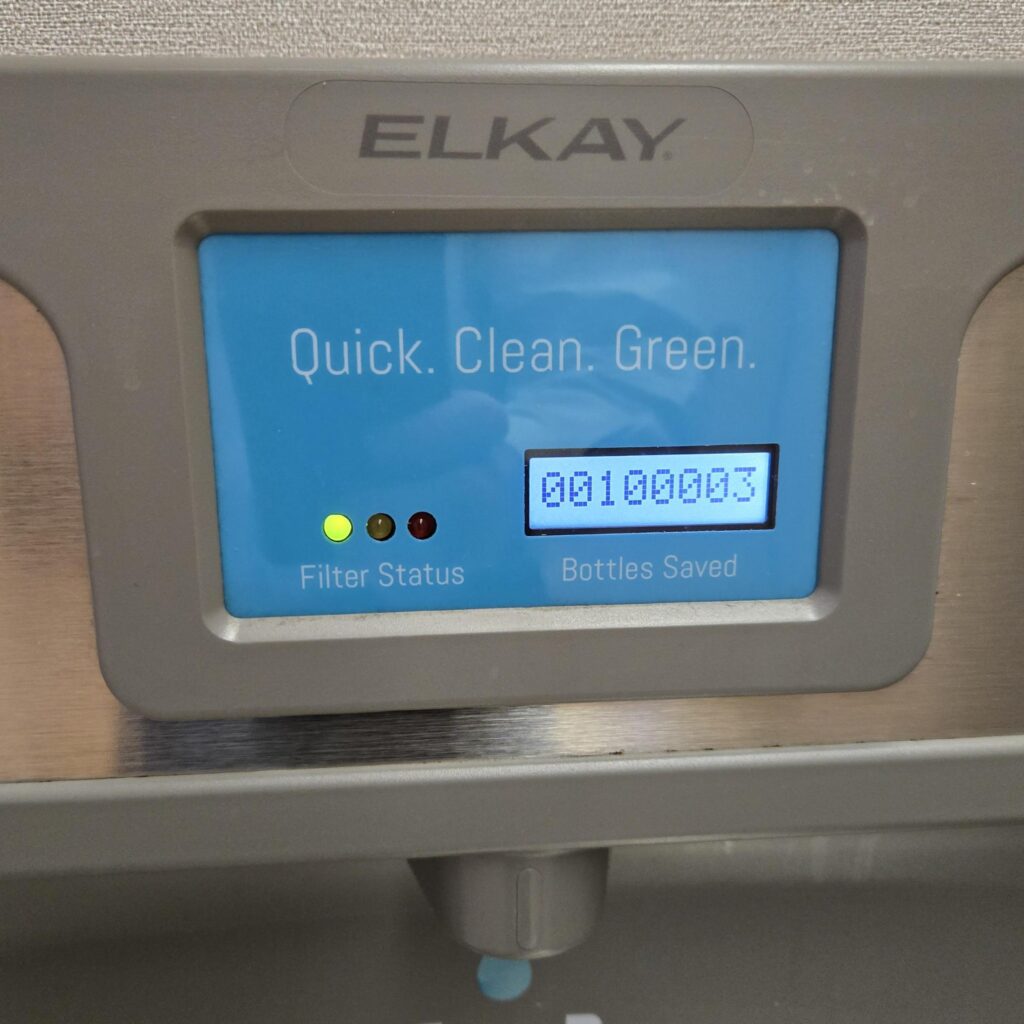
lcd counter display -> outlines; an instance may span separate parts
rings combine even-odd
[[[714,448],[610,449],[586,452],[526,452],[526,529],[529,534],[756,529],[772,528],[776,447]]]
[[[827,229],[751,230],[483,231],[212,235],[198,249],[224,606],[236,617],[331,615],[523,607],[800,598],[816,589],[839,254],[839,239]]]

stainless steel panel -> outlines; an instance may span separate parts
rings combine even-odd
[[[934,639],[926,658],[909,677],[889,688],[867,693],[721,698],[192,723],[151,722],[122,708],[102,683],[95,650],[66,373],[58,344],[45,321],[19,293],[0,286],[0,781],[85,778],[245,769],[462,759],[664,752],[1010,734],[1024,731],[1024,690],[1020,685],[1024,637],[1017,620],[1024,603],[1024,543],[1018,526],[1024,499],[1024,408],[1017,395],[1024,378],[1024,275],[1022,269],[998,284],[972,322],[961,358]],[[159,509],[153,509],[153,529],[159,531]]]

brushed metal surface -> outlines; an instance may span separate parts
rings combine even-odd
[[[1024,689],[1021,685],[1024,634],[1018,622],[1024,602],[1024,541],[1019,530],[1024,499],[1024,405],[1018,397],[1024,378],[1024,267],[1000,282],[974,317],[961,357],[934,638],[926,659],[904,680],[879,692],[695,699],[189,723],[151,722],[123,708],[109,693],[98,671],[67,381],[62,355],[48,324],[22,295],[0,284],[0,781],[85,778],[434,760],[665,752],[1012,734],[1024,731]],[[885,509],[879,509],[878,530],[885,530]],[[153,509],[153,530],[159,531],[159,509]]]

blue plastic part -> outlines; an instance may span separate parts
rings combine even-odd
[[[209,236],[199,250],[226,608],[241,617],[492,607],[790,598],[808,595],[816,581],[839,243],[830,231],[801,229]],[[530,535],[524,506],[527,451],[684,447],[772,447],[778,479],[772,528]],[[345,545],[331,545],[320,528],[331,512],[349,516],[356,529]],[[390,541],[373,541],[365,531],[366,519],[381,511],[399,525]],[[435,515],[438,531],[428,540],[413,539],[405,524],[419,510]]]
[[[493,1001],[505,1002],[517,1000],[528,991],[532,982],[532,964],[527,960],[507,960],[483,955],[477,970],[477,981],[482,994]]]

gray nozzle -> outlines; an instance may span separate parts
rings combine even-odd
[[[600,848],[576,851],[533,854],[510,853],[467,855],[410,861],[412,869],[433,908],[454,937],[477,952],[509,959],[532,959],[555,955],[576,946],[590,934],[598,919],[604,900],[609,850]]]

